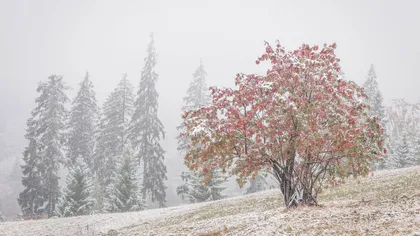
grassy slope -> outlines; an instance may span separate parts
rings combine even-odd
[[[344,185],[324,191],[319,198],[322,207],[303,207],[285,212],[282,204],[279,191],[273,190],[241,197],[237,197],[209,203],[196,204],[170,208],[123,214],[108,214],[60,219],[55,219],[35,221],[0,223],[0,235],[401,235],[420,234],[420,167],[406,169],[378,172],[373,176],[357,179],[350,179]]]

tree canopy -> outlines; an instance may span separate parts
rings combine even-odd
[[[383,130],[377,117],[369,116],[363,89],[353,82],[340,78],[340,61],[335,54],[336,44],[324,45],[321,49],[317,46],[302,45],[299,49],[288,52],[278,43],[274,48],[266,42],[266,51],[255,63],[267,61],[272,64],[266,75],[244,74],[237,74],[235,81],[235,88],[211,88],[212,104],[198,109],[186,111],[183,116],[186,131],[181,134],[189,139],[185,161],[189,168],[201,171],[209,180],[215,168],[220,168],[224,171],[236,176],[239,184],[244,185],[249,176],[255,176],[260,172],[269,172],[275,177],[284,196],[284,200],[287,207],[295,206],[299,204],[317,204],[316,197],[325,181],[337,181],[349,175],[368,174],[370,162],[381,158],[384,152],[383,143]]]

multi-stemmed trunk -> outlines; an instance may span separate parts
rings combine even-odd
[[[316,196],[313,190],[313,186],[312,181],[307,181],[312,178],[309,176],[297,176],[295,168],[296,168],[295,158],[294,156],[286,161],[285,166],[280,166],[278,162],[272,160],[273,173],[278,183],[279,183],[280,189],[283,195],[284,203],[286,208],[296,207],[300,205],[317,205]]]

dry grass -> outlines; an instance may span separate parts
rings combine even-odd
[[[303,207],[285,211],[279,191],[271,191],[250,195],[246,197],[223,200],[206,204],[197,209],[186,214],[169,219],[163,219],[153,225],[159,226],[160,235],[311,235],[412,235],[420,229],[420,167],[380,172],[376,172],[374,176],[369,176],[364,178],[350,179],[342,186],[326,190],[320,195],[319,199],[322,206],[314,207]],[[141,231],[140,226],[127,233],[133,233]]]
[[[388,171],[379,171],[373,176],[363,177],[365,178],[360,177],[355,179],[348,179],[346,183],[336,188],[331,188],[326,190],[320,195],[319,200],[326,202],[331,201],[348,200],[371,201],[380,202],[394,199],[395,200],[403,195],[412,196],[420,193],[420,167],[412,167],[403,169]]]
[[[320,206],[314,207],[301,207],[291,210],[284,209],[280,192],[276,189],[246,196],[226,199],[208,203],[139,212],[120,214],[113,214],[28,222],[12,222],[0,225],[0,236],[4,232],[11,232],[3,235],[80,235],[77,230],[77,224],[89,225],[94,230],[88,235],[106,235],[112,230],[121,235],[200,235],[205,236],[228,235],[420,235],[420,167],[406,169],[378,172],[373,176],[369,176],[364,178],[350,179],[342,186],[325,190],[319,197]]]

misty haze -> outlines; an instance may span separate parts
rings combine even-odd
[[[269,0],[195,1],[191,0],[169,1],[108,1],[0,0],[0,9],[0,235],[351,235],[420,235],[420,103],[418,71],[420,59],[419,1],[332,1],[273,1]]]

